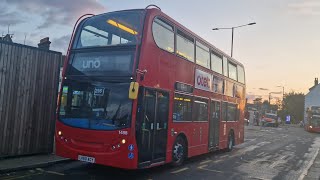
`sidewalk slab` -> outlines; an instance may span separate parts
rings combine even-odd
[[[38,167],[45,167],[54,164],[67,161],[71,161],[70,159],[59,157],[53,154],[47,154],[45,155],[35,155],[27,156],[12,158],[0,159],[0,174],[10,172],[21,170],[30,169]]]

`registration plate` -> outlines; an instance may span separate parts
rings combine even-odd
[[[92,163],[95,163],[95,158],[93,157],[86,156],[78,155],[78,160],[81,161]]]

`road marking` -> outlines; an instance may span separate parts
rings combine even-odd
[[[174,174],[188,170],[189,168],[186,167],[175,171],[170,172],[173,174]]]
[[[220,160],[215,160],[214,163],[217,163],[223,161],[222,159],[218,159]]]
[[[224,155],[219,158],[225,158],[230,156],[228,155]]]
[[[213,160],[209,160],[201,162],[200,161],[200,165],[208,163],[212,161]]]
[[[258,154],[255,156],[260,156],[265,154],[265,152],[262,152]]]
[[[299,180],[303,180],[304,178],[308,173],[308,171],[314,162],[319,152],[319,148],[317,148],[316,153],[315,151],[314,155],[309,163],[306,168],[305,167],[302,173],[299,178]]]
[[[199,166],[198,169],[209,171],[218,173],[222,173],[224,172],[216,170],[210,169],[205,168],[209,165],[201,165],[203,166]]]
[[[20,176],[11,177],[3,179],[4,180],[13,180],[20,179],[33,176],[35,175],[39,175],[43,173],[34,173],[36,174],[32,174]]]
[[[63,176],[65,175],[65,174],[53,171],[46,171],[47,173],[52,174]]]

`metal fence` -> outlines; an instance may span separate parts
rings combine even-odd
[[[53,141],[55,122],[55,113],[61,56],[61,53],[13,43],[0,42],[0,157],[52,152],[53,146]]]

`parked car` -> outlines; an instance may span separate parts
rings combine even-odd
[[[278,118],[276,114],[268,113],[267,113],[262,117],[261,121],[262,125],[263,126],[278,127],[279,121],[278,123]]]

